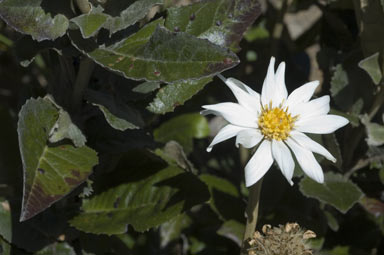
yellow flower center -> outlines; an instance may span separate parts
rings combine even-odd
[[[292,117],[288,112],[288,107],[285,110],[280,107],[276,107],[272,108],[271,103],[269,106],[265,105],[259,117],[258,124],[261,131],[265,138],[270,140],[274,139],[279,141],[284,140],[288,138],[291,131],[298,116]]]

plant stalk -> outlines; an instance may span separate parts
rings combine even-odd
[[[247,218],[245,230],[243,241],[243,248],[246,244],[246,241],[250,238],[252,238],[255,231],[258,218],[258,212],[260,195],[262,183],[262,179],[260,179],[260,180],[249,188],[249,197],[247,206],[246,211],[246,216]]]
[[[83,93],[85,89],[88,85],[90,79],[94,68],[94,62],[90,59],[87,57],[83,57],[85,58],[81,60],[77,76],[74,85],[72,97],[72,109],[76,111],[81,105],[81,104]]]

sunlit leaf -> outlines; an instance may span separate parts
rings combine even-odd
[[[103,26],[106,22],[109,16],[108,14],[103,13],[103,8],[100,6],[96,8],[92,7],[90,12],[86,14],[83,14],[79,16],[72,19],[70,20],[73,22],[79,27],[83,37],[88,38],[94,36]]]
[[[117,72],[128,78],[138,80],[173,82],[188,79],[195,79],[219,73],[236,65],[239,61],[235,54],[206,40],[200,39],[183,32],[175,33],[159,26],[163,21],[160,19],[151,23],[136,33],[120,42],[109,46],[102,46],[88,53],[88,56],[101,65],[109,69]]]
[[[207,39],[214,43],[224,47],[228,47],[234,50],[238,49],[238,44],[242,38],[245,31],[254,21],[260,14],[261,9],[258,1],[252,0],[243,0],[239,1],[229,0],[216,0],[212,1],[202,1],[191,5],[172,8],[168,9],[168,13],[165,25],[172,31],[182,31],[191,34],[200,38]],[[176,107],[183,104],[202,89],[212,80],[212,76],[206,78],[195,80],[188,80],[169,84],[160,89],[156,96],[147,109],[158,114],[162,114],[173,111]],[[213,9],[215,14],[212,15]]]
[[[303,178],[300,184],[300,190],[305,196],[318,199],[319,201],[330,204],[340,211],[340,212],[345,213],[357,202],[363,197],[363,193],[358,186],[349,180],[342,178],[344,176],[330,172],[325,174],[325,180],[324,184],[318,183],[307,177]]]
[[[198,93],[202,89],[203,89],[205,85],[212,81],[212,77],[209,77],[196,80],[190,80],[168,84],[159,90],[156,95],[154,99],[147,108],[150,111],[157,114],[164,114],[172,111],[178,106],[182,105],[193,96]]]
[[[161,5],[163,2],[163,0],[138,0],[133,2],[130,6],[123,10],[119,9],[120,13],[118,16],[112,16],[104,12],[104,10],[101,6],[95,7],[92,6],[91,12],[78,16],[70,20],[73,22],[79,27],[84,38],[88,38],[95,35],[102,27],[109,30],[110,35],[114,33],[129,27],[137,22],[146,16],[150,9],[156,5]],[[119,8],[117,2],[113,3]]]
[[[21,220],[26,220],[47,208],[55,202],[62,198],[85,180],[91,172],[92,168],[98,161],[96,152],[86,146],[78,148],[68,144],[64,144],[56,146],[51,146],[47,144],[49,134],[56,122],[59,116],[59,110],[47,99],[38,98],[28,100],[19,113],[18,132],[20,149],[24,171],[24,194],[22,207]]]
[[[183,31],[201,38],[207,39],[215,44],[235,50],[238,48],[238,44],[242,38],[245,31],[255,20],[261,13],[261,7],[258,0],[241,0],[237,1],[233,0],[213,0],[211,1],[203,1],[190,5],[173,8],[169,8],[165,25],[172,31]]]
[[[180,214],[169,221],[162,224],[160,228],[161,243],[161,247],[164,247],[169,243],[174,240],[177,240],[180,236],[181,232],[192,223],[191,219],[188,215],[184,214]]]
[[[83,200],[82,212],[70,221],[71,225],[85,232],[99,234],[118,234],[125,233],[128,225],[132,225],[135,230],[142,232],[159,225],[170,220],[197,203],[201,203],[207,200],[207,194],[206,186],[193,175],[185,172],[179,168],[173,166],[169,166],[148,176],[139,179],[133,175],[131,179],[98,195],[88,200]],[[142,169],[129,169],[129,171],[136,171],[136,176],[140,171],[140,174],[148,170]]]
[[[0,17],[9,25],[19,32],[30,35],[37,41],[48,40],[53,40],[64,35],[66,32],[69,25],[69,21],[64,15],[60,14],[55,15],[53,19],[51,14],[45,12],[41,7],[42,0],[31,0],[27,1],[19,0],[4,0],[0,2]]]
[[[184,149],[187,154],[193,150],[193,138],[203,138],[209,136],[209,129],[207,121],[204,117],[197,113],[188,114],[180,115],[162,124],[159,128],[155,129],[154,133],[154,137],[156,141],[160,142],[165,143],[172,140],[177,141]]]
[[[138,0],[133,2],[128,8],[122,11],[119,16],[115,17],[110,17],[104,27],[109,30],[111,34],[126,28],[129,26],[134,24],[141,19],[145,17],[145,16],[153,6],[162,4],[164,0]]]

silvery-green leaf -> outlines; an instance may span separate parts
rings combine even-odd
[[[360,61],[358,65],[361,68],[367,72],[373,81],[375,85],[378,85],[380,82],[382,78],[382,73],[381,68],[379,64],[379,52],[376,53]]]
[[[58,14],[53,17],[50,13],[45,13],[41,6],[43,0],[30,0],[26,1],[22,0],[4,0],[0,2],[0,17],[10,26],[22,33],[30,35],[37,41],[48,40],[53,40],[64,35],[68,29],[69,23],[68,19],[63,14]]]

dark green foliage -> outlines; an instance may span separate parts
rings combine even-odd
[[[258,229],[264,224],[274,225],[297,222],[304,228],[314,230],[319,237],[311,243],[318,254],[384,254],[384,202],[382,197],[384,178],[384,88],[384,1],[342,0],[318,1],[269,1],[265,7],[257,0],[131,0],[127,1],[111,0],[1,0],[0,6],[0,108],[0,254],[158,254],[165,255],[200,254],[239,254],[243,237],[248,190],[244,185],[244,166],[252,152],[234,147],[234,139],[216,146],[210,154],[205,149],[221,127],[226,124],[221,118],[205,117],[199,114],[202,105],[235,101],[228,87],[214,76],[221,74],[241,80],[260,93],[270,56],[287,63],[286,81],[289,92],[308,81],[320,78],[320,85],[314,96],[331,95],[331,113],[347,117],[352,124],[333,134],[311,137],[329,150],[337,160],[335,164],[317,155],[325,175],[325,184],[318,184],[304,175],[297,164],[293,187],[288,184],[275,164],[263,179]]]

